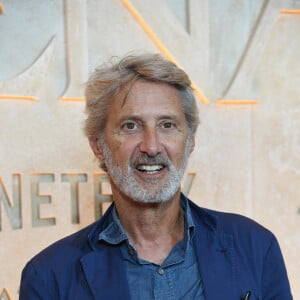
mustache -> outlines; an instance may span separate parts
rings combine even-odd
[[[170,159],[166,156],[161,154],[158,154],[154,156],[149,156],[148,154],[144,153],[143,153],[133,159],[131,163],[132,166],[135,166],[139,164],[159,164],[167,166],[169,166],[171,163]]]

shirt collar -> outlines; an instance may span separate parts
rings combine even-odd
[[[188,241],[193,238],[194,234],[194,229],[195,227],[189,203],[187,199],[187,198],[182,196],[180,201],[181,205],[185,212],[185,232],[187,235],[187,239]]]
[[[121,243],[124,241],[128,241],[128,237],[123,226],[122,225],[116,211],[115,205],[112,211],[112,221],[104,230],[100,232],[98,240],[100,241],[102,240],[110,244],[116,245]],[[186,197],[181,197],[180,202],[181,206],[185,212],[185,235],[187,238],[187,242],[193,238],[195,225],[194,224],[189,204]]]
[[[104,241],[111,244],[115,245],[119,244],[125,240],[128,240],[128,237],[123,227],[117,214],[115,206],[114,206],[112,210],[112,221],[99,235],[99,241],[103,240]]]

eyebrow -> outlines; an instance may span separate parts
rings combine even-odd
[[[139,115],[135,114],[127,114],[129,115],[125,115],[120,118],[120,122],[122,122],[128,120],[137,120],[135,121],[143,120],[143,117]],[[173,120],[177,122],[179,122],[179,117],[173,114],[161,114],[163,115],[158,115],[156,119],[159,120],[167,119],[168,120]]]

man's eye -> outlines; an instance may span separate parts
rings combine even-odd
[[[169,122],[165,122],[164,124],[163,122],[163,127],[169,129],[167,128],[172,128],[174,126],[173,123]]]
[[[129,122],[125,124],[122,126],[126,129],[127,129],[131,130],[136,128],[136,124],[132,122]]]

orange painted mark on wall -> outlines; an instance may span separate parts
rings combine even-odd
[[[33,96],[17,95],[0,95],[0,101],[1,99],[4,100],[22,100],[33,101],[37,101],[39,100],[38,97]]]
[[[149,26],[136,10],[131,3],[127,0],[121,0],[124,5],[140,25],[146,33],[158,48],[166,57],[168,59],[177,65],[178,65],[174,57],[173,56],[165,46],[158,38]],[[210,103],[208,99],[196,84],[192,82],[192,88],[194,89],[195,93],[200,99],[202,103],[206,104]]]
[[[60,97],[59,100],[62,101],[69,101],[84,102],[85,100],[85,98],[81,97]]]
[[[216,104],[221,105],[255,105],[260,104],[260,101],[258,100],[250,100],[244,99],[246,100],[234,99],[221,99],[216,101]]]
[[[280,14],[300,14],[300,10],[282,10],[281,9]]]
[[[0,14],[6,14],[6,11],[2,3],[0,3]]]

